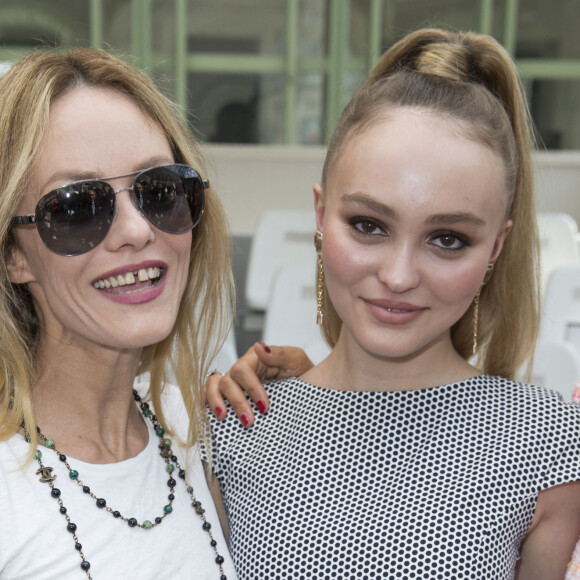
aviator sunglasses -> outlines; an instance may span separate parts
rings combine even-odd
[[[182,163],[155,167],[115,177],[114,179],[135,175],[132,186],[115,189],[105,180],[110,178],[77,181],[50,191],[39,200],[33,214],[14,216],[11,222],[12,227],[35,224],[42,241],[52,251],[63,256],[77,256],[92,250],[104,240],[113,222],[116,212],[116,193],[127,190],[132,192],[131,198],[136,208],[155,227],[169,234],[182,234],[192,229],[200,222],[204,209],[204,189],[209,188],[209,181],[202,178],[196,170]]]

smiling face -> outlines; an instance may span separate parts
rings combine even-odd
[[[129,190],[116,194],[117,215],[104,241],[94,249],[80,256],[64,257],[52,252],[43,244],[35,227],[14,229],[18,245],[10,267],[13,282],[27,284],[41,322],[40,341],[53,340],[61,344],[100,345],[110,348],[138,348],[158,342],[167,336],[173,327],[187,280],[192,232],[176,235],[163,232],[150,224],[137,210],[131,200]],[[144,117],[138,107],[125,95],[109,89],[82,87],[67,92],[52,104],[47,134],[33,170],[30,185],[18,210],[19,214],[32,213],[39,198],[60,185],[81,179],[124,175],[153,166],[174,163],[172,150],[163,132]],[[106,179],[117,189],[132,186],[133,177]]]
[[[507,202],[504,169],[500,158],[485,145],[469,139],[450,121],[421,110],[401,108],[348,140],[335,164],[330,168],[324,193],[319,186],[315,187],[317,225],[324,235],[322,250],[327,289],[343,325],[336,349],[344,349],[351,354],[401,360],[415,360],[420,353],[431,364],[454,352],[450,337],[450,328],[466,312],[482,282],[488,265],[496,260],[511,225],[505,218]]]

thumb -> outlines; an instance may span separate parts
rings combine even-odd
[[[304,351],[298,347],[284,346],[269,346],[261,341],[254,344],[254,350],[260,361],[266,368],[266,379],[277,378],[292,376],[299,376],[314,366]]]

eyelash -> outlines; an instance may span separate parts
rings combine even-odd
[[[361,216],[357,216],[349,219],[348,222],[349,225],[356,234],[367,237],[370,236],[387,235],[382,225],[378,224],[375,220],[365,217]],[[371,225],[373,229],[380,230],[380,234],[364,231],[358,226],[362,226],[362,224],[366,224]]]
[[[444,252],[451,252],[456,253],[471,245],[468,238],[456,232],[447,230],[446,231],[438,232],[430,237],[429,243],[438,249]],[[388,237],[388,233],[385,229],[383,225],[370,218],[361,216],[357,216],[348,220],[349,225],[355,234],[366,238],[370,238],[378,236],[383,236]],[[447,247],[433,242],[446,237],[454,239],[452,245],[459,243],[460,247]],[[378,232],[368,231],[361,230],[363,224],[369,226],[374,230],[378,230]]]
[[[459,242],[461,247],[452,248],[434,244],[437,248],[445,252],[458,252],[462,250],[471,245],[468,239],[464,236],[452,231],[444,231],[436,234],[432,236],[429,243],[431,243],[435,240],[439,240],[446,237],[453,238],[453,243]]]

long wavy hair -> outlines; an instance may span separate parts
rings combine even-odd
[[[0,425],[0,440],[10,438],[18,429],[23,419],[29,425],[35,424],[31,400],[31,386],[34,381],[34,363],[35,347],[41,327],[26,285],[11,284],[6,262],[15,241],[11,234],[10,223],[29,184],[31,173],[46,134],[52,103],[60,96],[76,87],[100,87],[112,89],[130,98],[148,119],[162,130],[171,146],[175,161],[194,166],[204,178],[207,174],[199,146],[181,119],[174,105],[161,93],[147,76],[131,65],[104,51],[81,48],[65,51],[37,51],[17,61],[0,80],[0,152],[0,243],[4,258],[0,263]],[[172,369],[190,416],[189,444],[203,436],[206,418],[203,390],[207,368],[224,341],[231,324],[234,296],[229,250],[229,239],[225,213],[214,189],[206,189],[205,213],[193,233],[187,283],[174,327],[166,339],[143,350],[139,373],[150,372],[150,396],[160,419],[164,421],[161,397],[168,369]]]

